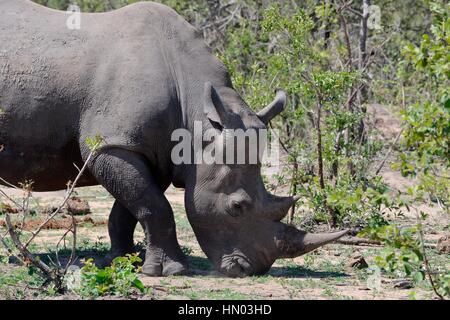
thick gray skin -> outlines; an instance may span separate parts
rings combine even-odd
[[[99,135],[105,138],[105,146],[88,165],[89,169],[78,186],[103,185],[116,199],[110,218],[111,258],[132,251],[134,228],[139,221],[145,229],[148,244],[143,272],[155,276],[185,273],[188,265],[177,241],[172,209],[163,193],[170,184],[186,189],[185,196],[186,211],[200,245],[218,270],[229,276],[242,276],[266,272],[277,258],[299,255],[337,238],[343,233],[320,239],[278,222],[296,199],[271,196],[266,192],[261,178],[259,165],[174,165],[170,157],[173,146],[171,135],[175,129],[184,128],[192,131],[194,121],[203,121],[203,128],[265,128],[268,121],[283,108],[284,97],[279,95],[270,108],[258,116],[245,103],[233,89],[226,68],[212,55],[195,29],[168,7],[153,3],[138,3],[106,14],[82,14],[80,30],[69,30],[66,26],[67,14],[40,6],[25,0],[0,0],[0,142],[5,148],[0,154],[0,177],[14,184],[33,179],[35,192],[64,189],[67,182],[77,175],[73,162],[80,167],[90,153],[85,143],[87,137]]]

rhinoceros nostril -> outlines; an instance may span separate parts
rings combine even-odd
[[[238,262],[232,262],[228,265],[227,270],[227,275],[231,276],[232,277],[239,277],[243,276],[243,269]]]

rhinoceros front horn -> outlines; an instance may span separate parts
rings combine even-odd
[[[284,110],[287,101],[287,97],[285,92],[281,90],[277,90],[277,92],[275,100],[269,105],[263,109],[257,114],[260,120],[267,125],[268,125],[270,121]]]
[[[299,230],[294,227],[283,224],[281,224],[280,230],[275,236],[275,243],[278,253],[278,258],[293,258],[305,254],[333,241],[337,240],[349,232],[348,230],[330,233],[323,233],[315,234],[309,233]]]

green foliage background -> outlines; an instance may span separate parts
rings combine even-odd
[[[271,126],[279,130],[281,142],[289,155],[290,167],[278,177],[280,183],[290,185],[291,193],[302,195],[300,207],[310,209],[314,214],[312,225],[291,216],[291,222],[312,228],[319,222],[361,230],[385,244],[390,251],[378,261],[385,270],[402,269],[419,280],[425,278],[419,238],[421,219],[416,227],[402,232],[391,225],[385,216],[386,211],[408,210],[419,201],[441,206],[449,215],[450,193],[449,173],[450,157],[450,99],[449,5],[446,0],[363,1],[313,0],[249,1],[197,0],[164,0],[160,2],[173,8],[201,31],[217,56],[227,65],[236,88],[254,109],[258,110],[272,100],[276,88],[283,88],[290,98],[288,108]],[[399,145],[394,148],[399,160],[393,167],[405,176],[417,177],[420,182],[403,194],[393,196],[378,173],[377,166],[390,147],[381,140],[375,128],[368,126],[367,106],[373,103],[386,104],[393,112],[401,115],[403,129]],[[70,3],[77,3],[84,12],[98,12],[112,10],[138,1],[132,0],[35,0],[39,3],[57,9],[66,9]],[[381,7],[380,28],[368,28],[366,38],[362,38],[364,3]],[[449,282],[448,276],[442,278],[441,293],[448,294]]]

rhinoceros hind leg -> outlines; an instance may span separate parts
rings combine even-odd
[[[108,222],[108,229],[111,242],[111,250],[108,256],[108,260],[112,261],[114,258],[127,255],[134,252],[134,246],[133,237],[137,222],[138,222],[136,218],[122,205],[116,200],[111,211]]]
[[[187,261],[177,241],[174,217],[172,209],[162,190],[155,181],[149,168],[146,158],[139,154],[121,148],[113,148],[101,151],[89,165],[90,170],[97,180],[101,184],[112,194],[115,199],[141,223],[145,231],[147,242],[145,261],[142,270],[144,274],[151,276],[172,275],[185,273],[187,269]],[[130,246],[130,234],[126,232],[125,241],[120,247]],[[114,241],[121,241],[120,236],[113,230]],[[118,246],[112,243],[113,248]]]

